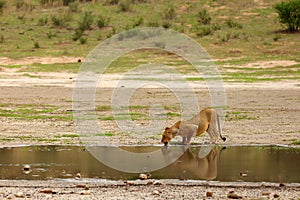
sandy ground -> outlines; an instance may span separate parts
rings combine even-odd
[[[227,199],[229,194],[232,198],[255,199],[300,199],[300,186],[298,185],[260,183],[256,184],[246,183],[195,182],[191,184],[185,181],[150,180],[125,183],[108,181],[96,182],[91,180],[79,181],[74,180],[64,181],[60,180],[52,181],[13,181],[0,180],[0,199],[30,198],[35,199],[173,199]],[[299,134],[300,128],[300,102],[299,98],[300,86],[298,81],[291,81],[287,82],[239,83],[225,83],[227,106],[227,115],[225,124],[223,128],[223,135],[227,137],[226,144],[277,144],[292,145],[293,141],[300,140]],[[72,111],[72,93],[76,78],[76,74],[60,73],[36,73],[37,78],[29,77],[19,72],[3,68],[0,72],[0,104],[4,110],[14,110],[19,105],[43,106],[47,105],[56,106],[57,110],[52,114],[65,116],[67,112]],[[62,137],[62,135],[77,133],[74,122],[70,120],[62,120],[50,118],[25,120],[13,117],[1,116],[0,121],[0,147],[24,144],[80,144],[80,137]],[[147,105],[157,102],[163,101],[170,105],[177,106],[177,101],[173,94],[164,88],[148,88],[139,90],[134,95],[131,105]],[[159,144],[160,138],[160,132],[156,135],[144,138],[131,136],[124,134],[113,135],[109,138],[112,143],[139,144]],[[112,87],[104,87],[97,91],[96,97],[98,106],[109,105],[112,93]],[[196,94],[202,108],[210,105],[210,97],[208,91],[203,85],[196,83]],[[100,121],[101,125],[106,132],[114,132],[117,126],[110,121]],[[106,86],[111,86],[110,81],[115,81],[119,77],[111,76],[106,79]],[[109,111],[98,111],[99,117],[109,115]],[[169,126],[176,121],[176,116],[165,123]],[[192,139],[196,143],[202,143],[203,137]],[[208,197],[206,192],[212,192],[212,197]],[[9,59],[2,62],[12,63]],[[143,120],[136,123],[144,124]],[[234,194],[229,192],[234,190]]]

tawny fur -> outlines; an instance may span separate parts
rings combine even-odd
[[[170,127],[166,127],[164,133],[163,133],[161,142],[167,145],[169,141],[177,135],[181,135],[183,139],[182,142],[184,144],[188,144],[193,136],[198,136],[206,132],[208,133],[210,137],[211,143],[217,143],[219,137],[224,141],[227,139],[221,135],[221,130],[219,121],[219,117],[217,113],[214,109],[208,108],[204,108],[206,109],[201,110],[198,114],[189,120],[185,121],[177,121],[174,125]]]

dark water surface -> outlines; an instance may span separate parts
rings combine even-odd
[[[183,153],[177,160],[166,167],[151,172],[151,178],[160,179],[180,179],[203,180],[229,181],[272,182],[300,182],[300,148],[291,148],[276,146],[226,146],[226,148],[221,146],[193,146],[188,148],[183,146],[166,148],[158,146],[125,146],[120,148],[125,151],[137,153],[142,153],[154,151],[161,152],[162,158],[169,159],[173,156],[172,148],[182,148]],[[125,180],[138,179],[140,173],[131,173],[119,171],[111,168],[102,163],[92,156],[86,148],[82,146],[26,146],[24,147],[0,148],[0,179],[6,179],[45,180],[58,178],[62,178],[66,179],[75,178],[76,174],[80,173],[82,178],[110,179],[115,180],[121,179]],[[112,152],[118,147],[92,147],[95,149],[100,149],[99,153],[106,153],[108,159],[113,158],[116,160],[120,160],[120,164],[125,163],[127,158],[123,156],[118,157],[118,154]],[[30,169],[24,169],[28,164]],[[132,162],[133,166],[136,163]]]

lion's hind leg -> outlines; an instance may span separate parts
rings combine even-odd
[[[217,144],[218,140],[218,136],[219,136],[218,132],[214,126],[209,126],[208,130],[207,131],[208,135],[209,133],[210,138],[210,142],[214,144]]]

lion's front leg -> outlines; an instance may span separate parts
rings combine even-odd
[[[187,137],[182,137],[182,143],[183,145],[187,144]]]
[[[187,144],[189,144],[190,143],[192,138],[194,134],[195,133],[191,132],[187,135]]]

